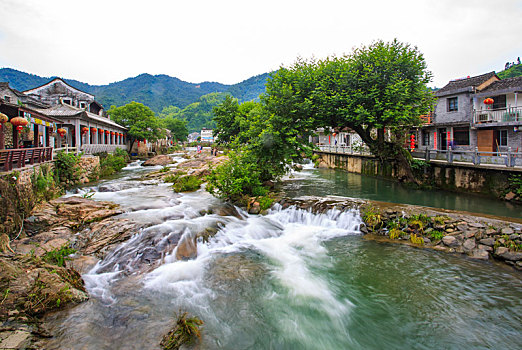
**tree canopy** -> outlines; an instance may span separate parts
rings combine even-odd
[[[301,160],[303,156],[309,155],[312,148],[307,139],[318,127],[333,128],[350,128],[359,134],[374,155],[384,162],[392,158],[405,170],[408,180],[414,181],[407,153],[402,146],[407,130],[420,123],[420,116],[429,112],[433,108],[434,98],[427,84],[431,78],[422,54],[415,47],[397,40],[386,42],[379,40],[368,46],[363,46],[342,57],[332,57],[320,61],[298,59],[294,66],[283,68],[272,74],[267,83],[266,92],[259,103],[240,104],[229,96],[214,110],[218,142],[228,143],[239,151],[233,160],[238,165],[242,164],[248,168],[251,163],[258,164],[260,181],[277,178],[288,171],[290,165]]]
[[[154,141],[163,136],[160,122],[155,116],[154,112],[149,108],[140,103],[134,101],[120,107],[112,106],[107,112],[113,121],[127,128],[127,135],[132,144],[137,140],[145,140]]]

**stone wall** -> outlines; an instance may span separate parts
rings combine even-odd
[[[496,168],[481,166],[448,164],[431,162],[426,168],[421,180],[425,184],[448,190],[479,193],[497,197],[509,186],[509,179],[511,175],[522,174],[522,170],[518,169],[503,167]],[[369,156],[337,154],[322,152],[316,152],[320,157],[320,164],[324,167],[341,169],[350,172],[366,175],[382,177],[396,180],[402,178],[403,174],[401,170],[393,163],[380,163],[375,157]]]
[[[85,155],[80,158],[78,165],[82,170],[81,175],[79,182],[83,184],[95,180],[99,179],[100,161],[99,156]]]

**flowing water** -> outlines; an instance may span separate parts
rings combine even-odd
[[[166,185],[133,180],[144,169],[137,162],[126,169],[123,176],[100,185],[112,192],[96,192],[94,199],[117,201],[127,212],[121,215],[150,225],[118,247],[83,278],[92,299],[76,307],[48,318],[48,323],[56,337],[49,345],[48,349],[157,349],[162,335],[168,332],[178,310],[186,310],[204,320],[201,349],[521,349],[522,284],[519,273],[490,263],[477,262],[433,251],[362,240],[359,230],[361,220],[357,211],[341,213],[335,210],[318,215],[293,208],[283,209],[276,205],[267,216],[250,215],[239,210],[233,217],[210,214],[223,204],[202,190],[188,194],[175,194]],[[150,269],[138,264],[152,242],[161,247],[176,235],[186,240],[209,227],[217,229],[216,235],[207,242],[198,241],[198,258],[187,261],[175,261],[175,250],[154,260]]]

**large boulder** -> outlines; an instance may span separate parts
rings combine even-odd
[[[161,166],[165,166],[173,163],[174,162],[172,158],[170,156],[166,155],[158,155],[154,157],[150,159],[149,159],[142,164],[144,166],[156,166],[160,165]]]
[[[444,236],[442,239],[443,244],[449,247],[455,247],[459,245],[459,243],[457,239],[453,236],[447,235],[449,236]]]
[[[197,256],[197,246],[196,235],[192,234],[188,232],[184,234],[178,244],[176,251],[176,260],[186,260],[195,259]]]

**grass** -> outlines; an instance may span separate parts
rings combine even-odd
[[[75,249],[67,247],[68,246],[62,246],[61,248],[52,250],[47,252],[43,257],[43,259],[47,262],[61,267],[65,266],[66,262],[66,260],[70,260],[69,255],[75,253],[76,251]]]
[[[198,190],[203,182],[202,180],[193,175],[188,175],[190,176],[179,177],[173,185],[172,188],[173,188],[175,192],[189,192]]]
[[[165,350],[175,350],[179,349],[183,345],[189,345],[193,344],[201,338],[201,333],[199,327],[204,324],[199,318],[195,317],[188,317],[188,312],[180,313],[180,314],[177,318],[176,324],[172,330],[164,336],[160,344],[161,348]]]

